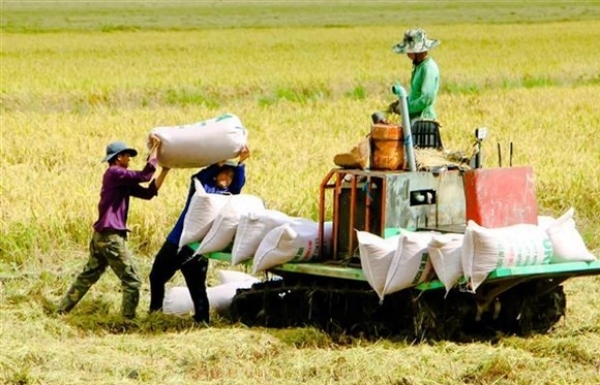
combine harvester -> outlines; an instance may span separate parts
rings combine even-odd
[[[467,170],[451,166],[437,167],[423,171],[416,168],[412,138],[424,133],[411,133],[410,123],[403,118],[400,146],[405,155],[407,170],[374,170],[374,153],[370,170],[334,168],[324,178],[320,187],[319,232],[319,258],[314,262],[282,264],[268,270],[281,278],[258,283],[251,288],[238,290],[231,304],[230,318],[250,326],[283,327],[312,325],[329,332],[374,337],[399,336],[412,339],[448,339],[459,340],[477,335],[546,333],[566,312],[566,299],[562,283],[571,278],[600,274],[600,260],[551,263],[552,255],[544,255],[544,261],[535,261],[533,249],[530,261],[515,261],[495,264],[474,284],[475,275],[449,286],[433,274],[423,271],[426,261],[422,260],[418,275],[410,286],[383,296],[373,286],[375,270],[359,241],[370,233],[384,240],[406,230],[461,235],[470,227],[491,229],[520,224],[539,225],[533,173],[530,167],[482,168],[481,144],[487,129],[476,129],[477,152]],[[329,248],[324,245],[326,216],[332,216],[332,242]],[[223,261],[232,261],[230,253],[211,253],[210,258]],[[396,92],[406,112],[405,90],[397,86]],[[544,244],[548,253],[552,254],[552,245]],[[402,273],[402,266],[396,266],[396,271]]]

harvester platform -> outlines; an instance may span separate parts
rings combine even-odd
[[[600,275],[600,260],[590,262],[577,262],[537,265],[508,267],[497,268],[489,274],[484,284],[494,283],[507,280],[533,279],[540,278],[566,279],[579,276],[594,275]],[[353,266],[337,262],[309,262],[307,263],[286,263],[273,268],[268,271],[278,275],[287,275],[292,273],[360,281],[367,281],[363,271],[359,266]],[[423,291],[444,288],[443,283],[436,279],[416,285],[414,288]],[[231,254],[219,252],[208,254],[210,259],[226,262],[231,262]]]
[[[348,334],[371,338],[399,336],[415,340],[431,339],[471,340],[487,333],[486,338],[502,333],[523,335],[547,332],[566,312],[566,297],[561,284],[569,278],[584,276],[600,275],[600,261],[497,268],[475,292],[466,291],[460,285],[446,293],[442,283],[435,279],[385,296],[382,302],[369,285],[360,267],[333,261],[326,262],[288,263],[271,268],[268,272],[281,277],[256,284],[251,289],[239,289],[233,300],[230,312],[231,319],[251,326],[284,327],[313,325],[333,334]],[[212,253],[208,258],[225,262],[231,262],[230,253]]]

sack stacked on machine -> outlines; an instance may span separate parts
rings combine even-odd
[[[414,286],[433,277],[433,271],[448,291],[465,279],[469,289],[474,291],[481,285],[491,272],[498,268],[583,261],[588,262],[596,260],[595,256],[588,250],[576,228],[573,218],[575,210],[571,209],[559,218],[539,217],[539,225],[521,224],[498,228],[485,228],[472,221],[468,223],[465,234],[440,234],[432,232],[411,232],[401,229],[401,234],[385,239],[367,232],[357,231],[361,263],[365,278],[381,299],[388,294]]]
[[[154,134],[162,140],[157,156],[159,164],[171,168],[197,168],[207,166],[228,159],[235,158],[247,143],[247,131],[238,117],[233,114],[225,114],[215,118],[195,123],[185,125],[156,127],[151,130],[150,135]]]
[[[184,224],[179,245],[181,247],[202,240],[210,230],[215,219],[221,210],[227,203],[232,195],[211,194],[207,193],[199,180],[194,179],[195,192],[190,201],[184,220]]]
[[[184,224],[180,241],[180,247],[196,242],[201,242],[196,254],[215,252],[224,250],[234,239],[240,218],[248,212],[265,209],[264,203],[261,198],[248,194],[226,195],[206,193],[202,185],[198,180],[194,180],[196,190],[190,201],[184,220]]]
[[[461,261],[462,249],[464,234],[442,234],[433,236],[428,246],[428,251],[433,267],[438,279],[443,283],[447,293],[457,285],[464,276]]]
[[[290,222],[294,219],[281,212],[274,210],[261,210],[250,212],[241,216],[232,248],[232,264],[236,265],[253,258],[261,242],[270,231],[279,226]]]
[[[574,220],[574,208],[570,208],[567,212],[557,219],[549,218],[549,221],[543,221],[542,227],[550,239],[553,249],[553,254],[550,262],[554,263],[580,262],[578,261],[588,262],[595,261],[596,257],[588,250],[580,234],[576,228],[576,224]]]
[[[254,256],[253,263],[253,273],[263,271],[278,265],[290,262],[306,262],[319,256],[319,224],[311,220],[299,218],[294,218],[292,221],[276,227],[269,231],[259,245]],[[331,248],[332,232],[332,223],[327,221],[324,225],[324,237],[323,242],[324,252],[328,254]]]
[[[475,291],[493,270],[502,267],[510,267],[534,265],[549,263],[552,256],[552,245],[545,231],[535,224],[520,224],[498,228],[485,228],[478,225],[473,221],[469,221],[465,233],[461,254],[463,273],[467,279],[471,290]]]
[[[428,251],[428,245],[432,239],[432,237],[438,233],[429,231],[417,232],[407,232],[400,234],[397,247],[391,262],[383,291],[383,295],[390,294],[421,283],[430,280],[433,271],[431,262]]]
[[[210,194],[206,193],[199,182],[195,181],[196,191],[191,200],[184,221],[183,231],[180,240],[180,247],[196,242],[200,243],[195,254],[204,254],[223,251],[232,245],[232,264],[238,264],[251,259],[253,260],[254,273],[288,262],[304,262],[315,259],[319,254],[319,223],[308,219],[291,217],[276,210],[267,210],[260,198],[248,194],[228,195]],[[332,223],[327,221],[324,225],[323,243],[324,253],[330,253],[332,237]]]
[[[404,231],[399,235],[384,239],[376,235],[362,231],[357,231],[361,263],[366,279],[381,299],[386,295],[414,286],[431,278],[432,267],[427,248],[435,232],[416,232]]]
[[[227,248],[233,241],[236,236],[238,225],[243,217],[247,214],[259,210],[265,210],[264,202],[260,198],[248,194],[230,195],[229,200],[221,209],[215,218],[208,233],[204,236],[197,250],[196,254],[203,254],[221,251]]]
[[[389,238],[384,239],[372,233],[361,231],[357,231],[357,238],[359,246],[359,250],[362,269],[367,281],[381,299],[383,299],[386,280],[392,260],[398,246],[400,235],[393,236]]]

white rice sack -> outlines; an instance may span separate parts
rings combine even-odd
[[[232,282],[208,288],[207,291],[210,309],[221,315],[225,315],[229,309],[233,299],[235,296],[238,289],[247,289],[260,280],[252,280]]]
[[[189,315],[194,313],[194,307],[189,291],[187,287],[172,287],[166,292],[165,297],[163,301],[163,312],[166,314],[171,314],[183,316],[184,315]]]
[[[255,283],[260,282],[256,278],[253,280],[247,280],[231,282],[207,288],[207,293],[210,309],[222,315],[226,314],[238,289],[245,289],[249,288]],[[181,316],[192,315],[195,313],[194,305],[187,287],[173,287],[167,291],[163,304],[163,312],[166,314],[172,314]]]
[[[208,232],[203,238],[195,254],[203,254],[220,251],[224,250],[234,239],[238,225],[241,216],[251,211],[260,210],[265,210],[264,201],[258,197],[247,194],[239,194],[230,196],[228,201],[221,209],[215,218]]]
[[[553,250],[553,255],[550,261],[552,263],[563,263],[581,261],[590,262],[596,260],[596,257],[589,251],[576,227],[575,222],[573,218],[574,214],[574,208],[571,208],[564,214],[547,227],[546,232],[550,239]]]
[[[255,277],[249,274],[240,271],[228,270],[218,270],[219,281],[224,284],[235,282],[246,281],[250,280],[251,281],[258,282],[259,280]]]
[[[485,228],[478,225],[473,221],[468,221],[461,254],[462,264],[465,269],[464,274],[471,284],[471,289],[475,290],[495,268],[516,266],[539,265],[549,262],[553,252],[550,240],[546,234],[539,226],[531,224],[519,224],[511,226],[498,228]]]
[[[538,227],[539,227],[545,231],[547,230],[547,228],[551,226],[556,220],[556,219],[550,216],[538,216]]]
[[[210,194],[206,193],[200,181],[194,178],[194,184],[196,190],[190,201],[188,209],[184,218],[184,224],[180,240],[179,246],[182,247],[191,243],[199,241],[207,234],[212,226],[214,220],[218,214],[232,196],[230,195]]]
[[[393,293],[426,281],[432,271],[432,265],[428,253],[427,247],[435,232],[406,232],[399,236],[397,247],[391,262],[383,292],[384,295]]]
[[[394,255],[398,246],[400,235],[397,235],[384,239],[374,234],[363,231],[356,231],[362,269],[367,281],[380,298],[383,299],[383,291],[390,266]]]
[[[160,165],[172,168],[197,168],[207,166],[228,159],[235,158],[247,143],[247,131],[237,116],[232,114],[226,114],[219,117],[191,124],[177,126],[157,127],[151,130],[150,135],[154,134],[162,140],[157,156],[158,161]]]
[[[253,211],[241,216],[239,222],[235,236],[232,251],[232,264],[236,265],[252,258],[257,250],[261,242],[270,230],[289,222],[293,219],[280,211],[272,210],[260,210],[258,211]]]
[[[255,254],[253,261],[253,273],[266,270],[272,267],[289,262],[305,262],[318,256],[319,250],[318,235],[318,223],[307,219],[296,218],[292,221],[275,228],[270,231],[261,242]],[[332,222],[326,222],[324,232],[324,252],[327,254],[331,246],[332,234]]]
[[[463,275],[461,259],[462,247],[464,234],[443,234],[434,236],[428,245],[428,253],[435,272],[438,278],[444,285],[447,292],[449,291],[459,282]]]

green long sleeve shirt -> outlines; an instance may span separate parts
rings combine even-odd
[[[411,78],[411,85],[408,100],[408,107],[410,120],[419,119],[436,119],[436,115],[434,107],[439,88],[440,78],[440,72],[438,66],[432,58],[428,57],[424,61],[413,67]]]

